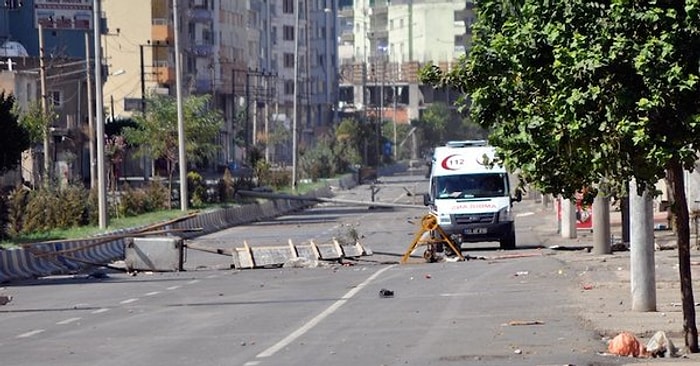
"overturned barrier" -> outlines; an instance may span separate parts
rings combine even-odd
[[[344,258],[354,258],[372,254],[371,250],[364,247],[361,243],[357,242],[352,244],[342,244],[335,239],[328,243],[316,243],[313,241],[303,244],[295,245],[290,238],[288,245],[266,246],[259,246],[251,247],[245,240],[242,247],[234,248],[231,254],[234,268],[239,269],[248,269],[274,267],[279,267],[291,261],[302,258],[308,260],[339,261]]]

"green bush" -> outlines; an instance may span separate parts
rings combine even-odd
[[[90,225],[98,225],[99,221],[98,193],[96,188],[92,188],[89,192],[86,205],[88,206],[86,208],[87,222]]]
[[[0,238],[4,238],[7,236],[8,216],[8,200],[7,195],[4,191],[0,196]]]
[[[234,181],[232,176],[229,170],[226,168],[223,177],[219,180],[217,185],[218,191],[218,196],[219,202],[229,202],[233,200],[234,196]]]
[[[29,191],[22,185],[19,185],[10,192],[8,205],[7,232],[10,236],[16,236],[20,234],[23,229],[28,196]]]
[[[148,204],[148,198],[146,192],[140,189],[133,189],[129,184],[123,184],[121,192],[118,206],[118,214],[122,217],[135,216],[145,212]]]
[[[44,232],[56,227],[56,217],[60,214],[59,201],[53,191],[45,189],[41,189],[30,192],[26,208],[24,224],[22,228],[21,232],[26,234],[36,232]]]
[[[291,186],[291,172],[286,171],[282,170],[273,170],[275,171],[270,171],[269,184],[270,185],[278,189],[280,188],[287,187]]]
[[[54,226],[63,229],[80,226],[87,222],[88,193],[83,187],[75,185],[70,185],[57,193],[57,203],[60,214],[56,215]]]
[[[169,209],[168,190],[164,184],[159,181],[151,180],[146,188],[147,198],[148,199],[147,206],[147,211],[156,211],[164,209]]]
[[[191,171],[187,173],[188,189],[188,194],[190,201],[191,205],[195,208],[203,206],[205,202],[209,202],[207,192],[207,188],[205,183],[201,175],[196,172]]]

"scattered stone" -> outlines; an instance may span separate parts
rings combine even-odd
[[[12,301],[13,297],[8,295],[0,295],[0,307],[1,305],[5,305],[8,303]]]

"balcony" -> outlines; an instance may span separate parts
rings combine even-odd
[[[192,47],[191,46],[190,52],[196,57],[208,58],[212,56],[213,54],[213,46],[211,45],[202,44],[200,45],[196,45]]]
[[[154,42],[169,43],[174,43],[174,31],[172,25],[165,19],[156,18],[152,20],[151,34],[151,38]]]
[[[343,32],[341,35],[341,42],[346,43],[354,43],[354,33],[350,32]]]
[[[386,40],[388,37],[388,30],[385,28],[377,28],[370,30],[367,35],[370,40],[378,40],[376,41],[382,40]]]
[[[354,8],[351,6],[344,6],[346,7],[342,7],[339,12],[338,15],[340,18],[353,18],[354,16]]]
[[[212,12],[208,9],[204,8],[194,8],[189,10],[188,14],[191,21],[201,23],[209,23],[213,21],[213,16]]]
[[[155,76],[157,83],[163,85],[171,85],[175,83],[176,76],[174,67],[169,65],[167,62],[159,62],[154,65],[153,72]]]

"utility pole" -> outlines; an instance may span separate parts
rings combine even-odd
[[[39,23],[38,28],[40,60],[40,78],[41,100],[41,105],[43,120],[43,148],[44,152],[43,157],[44,172],[43,177],[45,187],[49,187],[51,176],[51,158],[49,154],[50,146],[50,132],[51,116],[49,115],[47,95],[45,55],[45,48],[43,32],[43,27],[41,23]]]
[[[632,180],[629,184],[630,228],[630,282],[632,302],[632,310],[640,312],[651,312],[656,311],[656,294],[653,219],[653,206],[651,197],[646,189],[643,193],[638,192],[636,181]]]
[[[249,156],[249,149],[250,141],[249,143],[250,133],[250,120],[249,122],[250,114],[250,107],[251,109],[250,102],[251,97],[250,84],[250,75],[252,69],[248,68],[246,73],[245,96],[246,99],[245,104],[246,107],[245,112],[245,129],[244,127],[245,135],[245,139],[244,143],[245,149],[245,157],[248,158]]]
[[[179,34],[179,19],[178,4],[179,0],[173,0],[173,20],[174,34],[175,52],[176,74],[176,91],[177,105],[178,127],[179,178],[180,182],[180,203],[181,211],[187,211],[188,207],[187,176],[187,166],[185,145],[186,141],[185,136],[183,108],[182,101],[182,75],[180,55]]]
[[[264,103],[264,123],[265,145],[265,161],[269,163],[270,159],[269,148],[270,143],[269,128],[269,117],[270,119],[269,110],[269,106],[271,99],[269,87],[269,78],[273,75],[270,73],[267,74],[263,73],[263,89],[265,94]]]
[[[145,64],[144,49],[144,45],[139,45],[140,63],[140,80],[141,102],[141,113],[145,115],[146,106],[145,75]]]
[[[140,102],[141,106],[141,113],[144,119],[146,116],[146,99],[145,76],[145,66],[144,45],[140,43],[139,47],[140,65],[140,86],[141,98]],[[143,168],[143,172],[144,182],[148,181],[148,157],[145,153],[142,158]],[[155,171],[155,169],[152,170]]]
[[[238,102],[236,90],[237,85],[236,80],[236,71],[235,66],[232,70],[232,93],[233,97],[232,114],[232,119],[231,124],[228,129],[228,135],[229,139],[228,143],[229,149],[227,158],[230,158],[232,162],[236,162],[236,136],[237,114],[237,104]]]
[[[295,20],[294,43],[294,60],[293,83],[293,97],[292,146],[292,179],[291,186],[293,191],[296,191],[297,187],[297,145],[298,101],[298,82],[299,44],[299,33],[300,1],[295,1]]]
[[[398,161],[398,156],[397,135],[397,101],[398,97],[397,92],[398,88],[396,84],[396,78],[394,75],[394,98],[393,102],[394,106],[393,111],[393,144],[394,162]]]
[[[253,98],[252,102],[252,127],[251,142],[253,146],[257,146],[257,123],[258,109],[259,87],[258,85],[259,81],[258,79],[259,75],[256,69],[253,75],[254,87],[252,98]]]
[[[381,56],[381,72],[380,91],[379,96],[380,94],[379,112],[378,117],[379,115],[377,130],[378,133],[377,138],[378,160],[378,166],[382,160],[383,153],[380,142],[382,135],[383,119],[384,97],[385,68],[386,64],[384,58],[384,53]]]
[[[95,89],[96,123],[97,171],[98,201],[98,220],[100,229],[106,229],[109,221],[107,210],[106,175],[105,165],[104,136],[104,125],[102,76],[101,33],[101,19],[100,0],[93,0],[93,20],[94,54]]]
[[[91,78],[90,55],[89,33],[86,31],[85,36],[86,64],[87,102],[88,116],[88,131],[89,149],[90,171],[90,188],[93,189],[96,187],[96,183],[97,171],[96,172],[95,142],[94,117],[92,101],[92,83]]]

